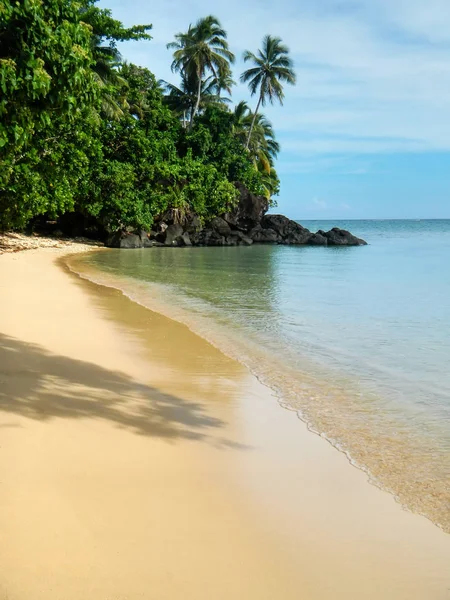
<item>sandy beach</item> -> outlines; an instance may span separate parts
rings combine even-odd
[[[294,413],[281,408],[275,396],[238,363],[178,323],[133,303],[116,290],[97,286],[68,271],[62,257],[83,247],[71,246],[0,255],[0,600],[87,600],[188,599],[419,600],[450,599],[450,537],[424,518],[403,510],[393,497],[369,484],[365,473],[351,466],[346,457],[307,429]]]

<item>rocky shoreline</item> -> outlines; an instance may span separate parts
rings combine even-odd
[[[156,220],[153,230],[133,232],[125,231],[117,232],[108,237],[106,246],[118,248],[147,248],[155,246],[175,247],[196,246],[230,246],[260,244],[304,245],[317,246],[356,246],[367,245],[365,241],[342,229],[334,228],[327,232],[321,230],[312,232],[298,223],[282,215],[266,214],[269,207],[268,201],[265,197],[252,194],[242,185],[236,184],[239,191],[239,200],[234,210],[214,219],[202,226],[200,219],[194,214],[185,214],[173,209],[169,211]]]

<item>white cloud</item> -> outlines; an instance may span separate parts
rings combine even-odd
[[[199,17],[214,11],[228,31],[230,44],[238,55],[245,48],[256,49],[263,35],[269,32],[280,36],[291,48],[298,72],[298,86],[286,90],[285,107],[269,107],[266,112],[273,122],[284,151],[279,170],[289,170],[289,164],[326,154],[350,155],[429,151],[450,151],[450,0],[320,0],[281,0],[275,5],[264,0],[234,0],[216,2],[213,6],[205,0],[169,0],[149,6],[147,0],[136,0],[132,3],[121,0],[102,0],[101,5],[111,7],[115,16],[128,24],[150,22],[154,24],[152,42],[128,44],[122,49],[124,56],[153,70],[159,78],[174,79],[170,71],[170,54],[164,46],[176,32],[182,30]],[[235,94],[236,100],[248,96],[247,90],[240,85]],[[236,66],[236,78],[243,66],[239,62]]]

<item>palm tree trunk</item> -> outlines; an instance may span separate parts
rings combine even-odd
[[[248,135],[246,144],[246,148],[248,151],[249,147],[250,141],[253,130],[258,112],[260,105],[262,101],[262,93],[261,91],[260,95],[252,121],[250,129]]]
[[[193,121],[195,117],[198,112],[201,99],[202,78],[202,74],[200,71],[198,74],[198,81],[197,98],[195,106],[193,111],[191,115],[190,127],[191,129],[193,125]]]

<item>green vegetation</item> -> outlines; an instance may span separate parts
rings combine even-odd
[[[245,52],[243,57],[245,62],[249,61],[253,62],[255,66],[245,71],[241,76],[241,82],[247,82],[252,96],[259,92],[258,102],[256,107],[247,139],[246,146],[248,149],[251,139],[252,131],[259,111],[260,105],[265,106],[268,99],[272,105],[276,98],[282,105],[284,97],[283,87],[281,81],[294,85],[296,81],[292,60],[288,57],[289,51],[287,46],[283,45],[281,39],[268,35],[263,38],[263,49],[259,50],[257,55],[249,51]]]
[[[264,37],[263,50],[256,56],[247,52],[243,59],[254,61],[257,66],[244,73],[240,79],[250,82],[251,95],[259,91],[259,101],[254,114],[244,101],[231,107],[233,53],[229,49],[226,34],[217,18],[209,16],[190,26],[186,33],[179,33],[168,47],[173,50],[172,70],[181,76],[178,86],[158,80],[148,69],[126,63],[117,49],[117,42],[128,40],[150,40],[151,24],[126,28],[106,10],[95,7],[95,0],[2,0],[0,9],[0,229],[21,228],[40,215],[53,219],[73,212],[95,222],[108,231],[150,228],[155,217],[170,208],[183,213],[194,212],[204,221],[229,209],[236,202],[235,182],[241,182],[253,193],[264,194],[270,199],[279,192],[279,183],[274,164],[279,149],[271,124],[258,109],[268,100],[283,99],[282,82],[293,83],[295,79],[287,49],[278,38]]]

